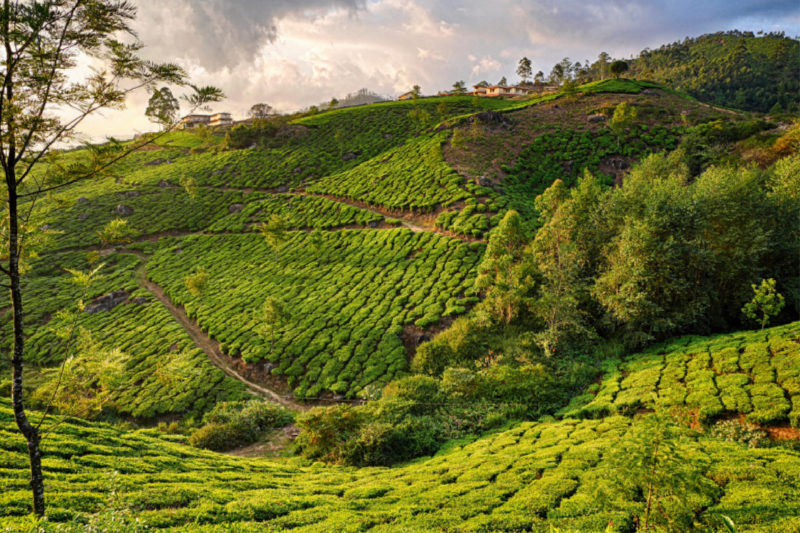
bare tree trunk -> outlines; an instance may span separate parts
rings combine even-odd
[[[13,337],[14,341],[12,363],[13,382],[12,397],[13,411],[18,428],[26,440],[29,454],[31,475],[30,484],[33,496],[33,507],[35,515],[44,516],[45,512],[44,484],[41,465],[40,438],[38,428],[32,425],[26,416],[23,398],[23,373],[24,335],[22,297],[20,284],[17,203],[17,196],[14,170],[12,165],[7,175],[9,220],[9,273],[13,320]]]

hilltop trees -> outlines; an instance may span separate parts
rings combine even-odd
[[[462,95],[466,94],[467,90],[466,89],[465,82],[463,81],[458,81],[453,84],[452,93],[455,95]]]
[[[609,68],[611,75],[616,79],[620,78],[623,74],[629,70],[629,66],[627,62],[618,60],[611,63]]]
[[[522,77],[523,84],[527,84],[529,79],[532,77],[532,64],[531,60],[524,56],[518,63],[517,74],[521,79]]]
[[[180,107],[178,100],[174,96],[168,87],[163,87],[160,89],[154,89],[145,112],[150,121],[159,124],[165,129],[170,127],[177,117]]]
[[[10,314],[13,325],[12,382],[12,402],[16,424],[26,441],[29,455],[34,513],[41,516],[46,512],[40,447],[43,419],[34,424],[27,415],[23,399],[23,383],[26,335],[23,306],[21,271],[24,262],[46,243],[32,232],[38,222],[31,218],[32,210],[22,208],[48,193],[78,182],[108,175],[111,165],[136,150],[150,139],[123,146],[114,142],[102,147],[91,147],[83,161],[67,165],[52,164],[52,147],[79,139],[79,128],[86,118],[106,109],[120,109],[131,92],[146,88],[152,90],[160,84],[187,86],[187,74],[175,64],[159,64],[139,59],[142,43],[124,44],[117,36],[134,33],[130,25],[137,12],[130,3],[113,0],[42,0],[36,3],[6,1],[0,11],[0,38],[4,51],[0,114],[0,162],[5,178],[2,209],[4,216],[0,272],[6,276],[12,308]],[[184,97],[192,110],[225,97],[217,87],[192,87],[194,92]],[[91,71],[84,79],[72,74],[81,57],[88,57],[103,64],[105,68]],[[66,108],[72,113],[65,117],[59,111]],[[166,115],[153,111],[160,121]]]
[[[253,105],[250,109],[248,113],[249,116],[255,119],[265,119],[270,117],[274,112],[273,107],[266,103],[258,103]]]

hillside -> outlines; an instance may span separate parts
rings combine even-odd
[[[152,529],[182,526],[179,531],[206,531],[205,525],[232,522],[255,523],[235,531],[286,531],[299,532],[348,531],[526,531],[549,532],[553,526],[572,531],[602,531],[612,521],[618,531],[632,531],[632,513],[640,500],[602,483],[608,467],[608,452],[635,427],[635,419],[620,415],[636,408],[629,400],[623,407],[620,394],[612,407],[585,408],[580,412],[590,418],[522,424],[474,441],[453,442],[436,455],[400,467],[357,469],[237,458],[195,450],[183,444],[185,437],[164,435],[152,430],[126,431],[102,424],[68,423],[61,426],[44,443],[52,521],[64,521],[78,514],[100,510],[113,495],[114,504],[129,508]],[[731,516],[742,532],[790,532],[800,527],[795,501],[800,497],[800,453],[778,448],[756,449],[688,430],[686,444],[690,459],[704,465],[706,475],[719,489],[711,500],[694,502],[697,523],[706,527],[718,525],[719,515]],[[684,403],[675,400],[675,386],[653,388],[652,365],[668,360],[666,372],[681,380],[672,367],[687,358],[696,378],[686,375],[687,384],[736,378],[735,355],[742,370],[753,369],[755,383],[744,387],[756,398],[764,372],[777,372],[778,382],[796,392],[797,370],[800,365],[799,322],[759,334],[722,336],[709,339],[682,339],[629,358],[620,368],[626,376],[621,390],[638,399],[655,390],[667,409]],[[5,516],[27,514],[26,463],[24,443],[16,432],[7,401],[0,403],[2,504]],[[710,405],[713,394],[702,388],[688,397],[685,406]],[[714,363],[709,377],[701,378],[700,361],[709,349]],[[749,412],[742,404],[728,405],[725,395],[734,391],[720,384],[727,413]],[[597,398],[608,396],[611,377],[605,379]],[[605,489],[608,504],[599,508],[595,502]],[[753,356],[767,347],[769,351],[764,359]]]
[[[749,32],[720,32],[663,46],[655,50],[645,50],[632,64],[632,70],[641,78],[654,80],[687,93],[701,101],[735,109],[765,113],[775,108],[796,113],[800,107],[800,42],[787,37],[770,35],[756,36]]]
[[[682,473],[661,476],[659,525],[666,531],[721,531],[724,514],[744,532],[793,531],[800,527],[795,501],[799,495],[800,323],[798,156],[798,126],[724,109],[651,81],[608,80],[529,99],[430,98],[330,110],[211,132],[173,132],[154,140],[95,179],[30,202],[29,233],[38,253],[26,258],[23,288],[27,334],[25,402],[33,411],[43,411],[57,382],[67,389],[52,416],[70,415],[42,444],[50,521],[105,520],[110,508],[139,518],[152,528],[188,531],[551,531],[642,531],[643,489],[613,477],[626,459],[614,450],[634,450],[660,434],[683,460],[664,463]],[[29,507],[25,450],[10,413],[10,370],[0,361],[0,529],[20,530]],[[90,149],[54,155],[52,169],[95,163]],[[10,300],[0,295],[0,349],[11,348]],[[747,317],[742,311],[755,292],[776,305]]]

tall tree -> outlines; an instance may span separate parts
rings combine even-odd
[[[257,103],[252,106],[248,112],[249,116],[255,119],[265,119],[271,116],[274,112],[273,107],[266,103]]]
[[[415,101],[416,100],[422,97],[421,91],[421,87],[418,85],[414,85],[412,88],[411,95],[412,93],[412,97]]]
[[[610,62],[611,56],[605,52],[601,52],[598,57],[598,61],[597,63],[599,72],[598,73],[601,79],[605,79],[608,75],[608,67]]]
[[[609,69],[612,76],[616,79],[620,78],[623,74],[629,70],[629,64],[625,61],[618,60],[611,63]]]
[[[458,81],[453,84],[453,86],[452,93],[456,95],[462,95],[466,94],[467,90],[466,89],[465,82],[463,81]]]
[[[503,87],[507,86],[507,81],[505,77],[502,77],[500,81],[498,82],[498,86]]]
[[[290,314],[283,302],[273,297],[268,297],[264,303],[262,310],[261,317],[265,326],[265,330],[268,330],[271,344],[270,353],[271,357],[274,353],[275,330],[290,319]]]
[[[532,64],[531,60],[526,57],[523,57],[518,64],[517,74],[522,78],[523,83],[527,83],[532,76]]]
[[[113,164],[150,141],[146,139],[124,146],[114,142],[102,147],[89,147],[85,160],[67,165],[52,165],[52,147],[79,139],[79,129],[86,118],[106,109],[122,109],[129,94],[140,89],[154,90],[157,84],[186,86],[187,74],[175,64],[157,64],[138,58],[142,43],[125,44],[118,40],[119,34],[135,35],[130,25],[136,14],[136,8],[128,0],[41,0],[37,1],[4,0],[0,9],[0,39],[3,52],[0,97],[0,164],[6,178],[1,208],[5,216],[0,271],[7,279],[5,286],[10,292],[13,329],[12,378],[12,403],[16,425],[26,441],[29,455],[34,513],[42,517],[46,510],[40,446],[46,414],[36,423],[26,413],[23,397],[23,383],[26,336],[20,271],[26,261],[35,255],[36,247],[45,244],[34,228],[30,206],[49,192],[83,181],[108,175]],[[195,93],[184,97],[192,110],[224,97],[221,90],[211,87],[193,87]],[[88,57],[105,64],[105,70],[94,70],[83,79],[75,70],[81,57]],[[71,113],[66,117],[61,113],[66,107]]]
[[[180,109],[180,104],[167,86],[160,89],[155,89],[149,101],[145,114],[149,120],[162,126],[162,128],[169,128],[175,121]]]

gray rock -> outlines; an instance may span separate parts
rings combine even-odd
[[[335,401],[341,401],[345,400],[345,396],[343,395],[334,395],[332,399]]]
[[[176,344],[174,344],[170,346],[169,351],[170,353],[178,350],[178,345]]]
[[[138,197],[141,195],[140,191],[128,191],[124,193],[124,196],[127,198],[133,198]]]
[[[264,370],[267,372],[271,373],[274,369],[278,368],[278,366],[272,363],[267,363],[265,364],[264,365]]]
[[[87,220],[88,218],[88,214],[80,214],[79,216],[78,214],[78,219],[81,220]]]
[[[390,139],[392,138],[392,134],[387,133],[383,135],[383,138],[386,139]]]
[[[103,311],[109,312],[116,307],[128,300],[129,294],[123,290],[119,290],[110,293],[94,300],[84,308],[84,313],[93,314]]]
[[[302,168],[300,167],[296,167],[293,171],[294,174],[298,174],[302,172]]]
[[[170,188],[174,186],[169,182],[164,180],[163,180],[159,182],[159,186],[161,189]]]
[[[242,211],[244,206],[243,204],[231,204],[228,209],[230,214],[237,213],[238,213]]]
[[[342,156],[342,160],[344,161],[348,161],[355,160],[357,157],[358,156],[354,153],[347,153]]]
[[[288,192],[289,188],[289,186],[287,185],[282,185],[277,188],[277,192],[280,193],[284,193]]]
[[[133,298],[133,303],[138,305],[142,305],[146,303],[147,303],[147,298],[142,296],[141,296],[134,299]]]
[[[475,115],[471,118],[471,122],[477,120],[481,122],[493,124],[507,124],[511,122],[511,120],[507,115],[494,111],[484,111],[486,112],[479,113]]]
[[[79,204],[82,204],[88,202],[88,199],[84,197],[79,197],[76,202]]]
[[[600,114],[595,114],[588,117],[588,122],[593,124],[598,123],[606,122],[608,118],[604,115]]]
[[[46,224],[44,226],[43,224],[40,228],[41,231],[46,231],[50,229],[51,227],[50,225]]]
[[[377,227],[377,223],[373,221],[369,223],[369,227],[371,228],[375,228]]]
[[[113,214],[114,213],[121,216],[129,216],[133,214],[134,213],[133,209],[128,206],[124,204],[120,204],[113,210]]]
[[[650,89],[645,89],[641,91],[641,94],[658,97],[662,96],[658,92]]]
[[[492,184],[491,180],[490,180],[484,176],[479,176],[481,177],[476,178],[476,182],[481,186],[488,187],[492,185]]]

